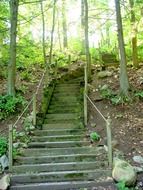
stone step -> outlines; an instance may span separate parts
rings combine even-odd
[[[56,110],[60,111],[65,112],[68,110],[68,111],[73,110],[81,110],[82,106],[79,104],[77,105],[73,104],[69,104],[70,106],[63,104],[65,105],[61,104],[62,105],[57,104],[53,103],[55,104],[50,104],[49,106],[49,110],[52,110],[50,109],[54,110],[53,109]]]
[[[57,114],[46,114],[45,118],[47,119],[54,120],[59,120],[64,119],[62,120],[67,120],[70,119],[68,120],[72,119],[74,120],[75,119],[79,119],[79,114],[71,113],[65,113],[63,114],[59,113]]]
[[[59,83],[55,85],[57,86],[55,87],[80,87],[80,85],[79,84],[71,83]]]
[[[65,99],[67,98],[63,99],[65,98],[62,99],[58,98],[60,99],[56,98],[52,98],[50,103],[52,104],[52,103],[57,104],[61,103],[59,104],[66,103],[71,104],[75,104],[75,105],[79,103],[78,99],[77,98],[73,99],[69,100],[71,99]]]
[[[83,126],[82,122],[78,122],[80,123],[59,123],[51,124],[53,123],[49,124],[43,124],[42,127],[43,130],[53,129],[57,130],[55,129],[65,129],[63,130],[70,129],[84,129],[84,124]]]
[[[85,146],[91,144],[87,141],[64,141],[60,142],[30,142],[28,145],[29,148],[59,148],[74,147],[78,147]]]
[[[52,99],[54,101],[63,101],[61,102],[65,101],[76,102],[78,101],[78,97],[77,96],[73,96],[69,95],[71,96],[57,96],[59,97],[55,96],[57,97],[53,96]]]
[[[79,97],[81,95],[80,92],[71,91],[73,92],[69,91],[71,92],[66,91],[68,92],[54,92],[53,96],[51,97],[61,97],[70,96],[68,97],[73,96]]]
[[[71,180],[71,181],[88,180],[94,180],[99,181],[99,178],[101,181],[106,180],[107,180],[107,176],[111,177],[111,170],[102,170],[104,169],[98,170],[100,169],[94,170],[95,169],[91,170],[84,170],[80,171],[76,170],[70,171],[66,171],[48,172],[36,174],[32,173],[31,174],[26,173],[26,174],[13,175],[11,179],[11,184],[14,185],[15,185],[16,181],[18,183],[42,183],[46,181],[47,182],[52,182],[57,181],[55,182],[63,181],[63,182]]]
[[[26,174],[16,175],[12,176],[11,180],[11,184],[14,185],[17,183],[22,185],[23,184],[27,184],[27,188],[29,184],[30,185],[33,185],[30,183],[36,184],[35,187],[39,183],[44,185],[46,180],[46,182],[47,186],[46,186],[48,190],[49,190],[50,186],[52,190],[57,189],[73,189],[72,183],[77,185],[73,187],[75,188],[86,187],[93,187],[98,183],[103,183],[107,182],[111,184],[112,183],[113,185],[113,181],[111,177],[111,171],[109,170],[87,170],[85,171],[65,171],[44,173],[36,174]],[[89,181],[87,182],[93,182],[94,180],[94,186],[88,183],[83,183],[85,182]],[[84,186],[78,186],[78,184],[84,184]],[[68,184],[68,186],[65,186],[65,184]],[[49,185],[54,184],[51,186]],[[61,186],[59,185],[64,184]],[[57,186],[55,185],[56,183],[57,185]]]
[[[96,182],[95,180],[91,181],[84,180],[86,181],[73,181],[61,182],[41,183],[37,183],[24,185],[17,185],[10,188],[10,190],[42,190],[80,190],[84,189],[89,190],[93,189],[98,190],[105,190],[103,189],[110,190],[117,190],[116,186],[115,186],[113,181],[105,181],[101,180],[101,182]],[[87,189],[88,188],[90,189]]]
[[[70,141],[68,140],[72,141],[70,140],[75,141],[77,141],[83,139],[87,138],[86,137],[85,135],[59,135],[57,136],[32,136],[32,137],[31,141],[34,142],[51,142],[55,141],[53,142],[62,141]]]
[[[58,162],[62,163],[71,162],[88,161],[95,161],[99,160],[102,161],[107,160],[107,154],[100,153],[92,154],[88,154],[84,153],[82,154],[78,154],[62,155],[46,156],[41,156],[25,157],[18,157],[15,164],[17,165],[22,164],[36,164],[53,163],[60,163]]]
[[[72,89],[74,88],[55,88],[54,91],[54,93],[66,93],[70,94],[77,93],[79,94],[80,93],[80,89],[78,88],[74,89],[76,88]]]
[[[62,155],[77,154],[81,154],[85,153],[88,154],[88,153],[90,154],[99,153],[100,151],[105,153],[105,149],[104,151],[103,147],[96,147],[85,146],[81,147],[75,147],[59,148],[28,148],[24,150],[23,149],[22,155],[25,156],[34,156],[38,155],[36,156],[42,155],[40,156],[49,155],[49,156],[56,155]]]
[[[65,90],[73,90],[71,89],[75,90],[79,90],[80,88],[80,86],[78,85],[67,85],[63,86],[61,85],[57,86],[56,84],[55,89],[56,91],[57,89],[60,90],[64,89]]]
[[[49,136],[54,135],[52,136],[57,135],[55,136],[60,135],[72,135],[77,134],[75,135],[85,134],[86,129],[67,128],[64,129],[63,127],[62,129],[58,129],[54,130],[56,129],[41,130],[35,130],[34,133],[36,136],[42,136],[42,135],[46,136],[44,135],[48,136],[49,134]]]
[[[51,100],[49,107],[50,109],[52,105],[53,106],[55,107],[55,106],[59,107],[60,105],[61,109],[63,107],[67,107],[65,108],[70,107],[75,107],[76,108],[81,107],[81,104],[78,102],[59,102],[53,101]]]
[[[93,162],[74,162],[58,163],[54,163],[38,164],[31,164],[21,165],[13,166],[12,170],[13,172],[19,174],[17,173],[22,173],[33,172],[31,173],[37,172],[35,173],[44,172],[51,172],[64,171],[83,170],[98,169],[107,167],[108,163],[106,162],[95,161]]]
[[[65,124],[69,123],[73,123],[72,122],[76,124],[78,124],[78,122],[81,122],[81,118],[68,119],[66,118],[64,119],[60,118],[62,119],[58,118],[53,119],[55,118],[51,119],[53,118],[48,118],[50,119],[45,119],[44,122],[44,124],[49,124],[47,123],[52,124],[58,124],[56,123],[64,124],[65,122]]]
[[[64,113],[62,114],[67,113],[77,113],[81,114],[82,113],[82,109],[81,108],[77,108],[73,107],[74,108],[70,107],[66,107],[62,109],[59,105],[59,107],[53,108],[49,108],[48,110],[48,114],[60,113]]]

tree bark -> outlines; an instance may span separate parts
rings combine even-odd
[[[125,51],[124,42],[123,32],[122,23],[121,15],[120,4],[120,0],[115,0],[116,14],[117,23],[118,35],[118,41],[120,53],[120,90],[122,95],[124,96],[128,96],[129,85],[127,71],[127,64]]]
[[[67,27],[66,12],[66,1],[64,0],[62,0],[62,18],[63,32],[63,47],[66,48],[68,47],[68,43],[67,32]]]
[[[44,61],[45,67],[47,64],[46,58],[46,54],[45,41],[45,19],[43,7],[43,1],[41,0],[41,8],[42,22],[42,40],[43,54]]]
[[[131,9],[131,19],[132,33],[131,39],[132,43],[132,52],[133,66],[137,68],[139,66],[138,62],[138,58],[137,45],[137,34],[136,19],[134,9],[134,0],[129,0],[130,5]]]
[[[11,0],[10,3],[10,21],[11,25],[10,32],[10,57],[8,67],[8,83],[7,94],[13,96],[15,96],[15,88],[16,72],[16,42],[17,30],[17,26],[18,10],[19,0]]]
[[[84,32],[84,28],[85,24],[84,25],[85,15],[85,9],[84,0],[81,0],[81,53],[84,54],[85,52],[85,41],[84,36],[85,36]]]
[[[86,55],[87,69],[87,74],[89,80],[91,76],[91,62],[90,55],[89,46],[89,42],[88,27],[89,29],[88,24],[88,4],[87,0],[84,0],[85,10],[85,18],[84,23],[85,29],[84,27],[85,31],[85,49]]]
[[[57,0],[54,0],[53,5],[53,19],[52,24],[51,37],[50,47],[49,60],[49,69],[50,67],[52,62],[52,58],[53,46],[54,33],[55,23],[55,18],[56,8],[56,4]]]

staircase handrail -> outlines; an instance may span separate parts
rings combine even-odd
[[[13,161],[13,132],[14,126],[15,128],[17,124],[24,114],[28,109],[33,102],[33,111],[32,115],[33,119],[33,124],[35,127],[36,123],[36,101],[39,90],[46,74],[46,70],[45,70],[37,86],[35,93],[33,93],[32,97],[27,105],[24,109],[22,113],[18,116],[18,118],[15,122],[14,124],[10,125],[9,126],[9,171],[12,171]]]
[[[108,154],[108,159],[109,167],[112,168],[113,162],[113,157],[112,146],[112,142],[111,127],[111,120],[110,118],[106,119],[105,117],[97,107],[86,93],[84,93],[85,96],[91,104],[101,116],[105,122],[106,124],[107,136],[107,140]]]

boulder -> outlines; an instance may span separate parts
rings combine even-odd
[[[137,177],[137,175],[133,167],[127,162],[123,160],[116,158],[114,160],[114,165],[112,173],[112,177],[118,182],[124,181],[125,185],[130,186],[134,185],[136,181]]]
[[[0,179],[0,190],[7,190],[10,184],[10,176],[8,174],[4,176]]]
[[[111,77],[112,76],[112,72],[108,71],[101,71],[97,73],[97,77],[100,78]]]
[[[138,173],[142,173],[143,171],[143,166],[140,167],[134,166],[134,170]]]
[[[139,155],[138,156],[134,156],[133,158],[134,162],[141,164],[143,164],[143,157]]]
[[[0,163],[2,167],[3,172],[9,165],[9,161],[7,156],[5,155],[4,155],[0,157]]]

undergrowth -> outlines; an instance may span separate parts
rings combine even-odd
[[[7,152],[8,144],[7,139],[5,137],[1,137],[0,135],[0,157],[6,153]]]
[[[100,93],[102,98],[110,100],[113,105],[124,104],[125,103],[129,103],[131,100],[131,98],[126,96],[122,96],[121,94],[117,94],[114,92],[113,91],[113,90],[108,87],[104,88],[102,88],[100,89]]]
[[[20,108],[24,106],[26,102],[22,96],[20,95],[18,95],[15,97],[7,95],[2,96],[1,94],[0,97],[0,120],[6,119],[9,115],[14,114],[16,112],[18,112]]]

